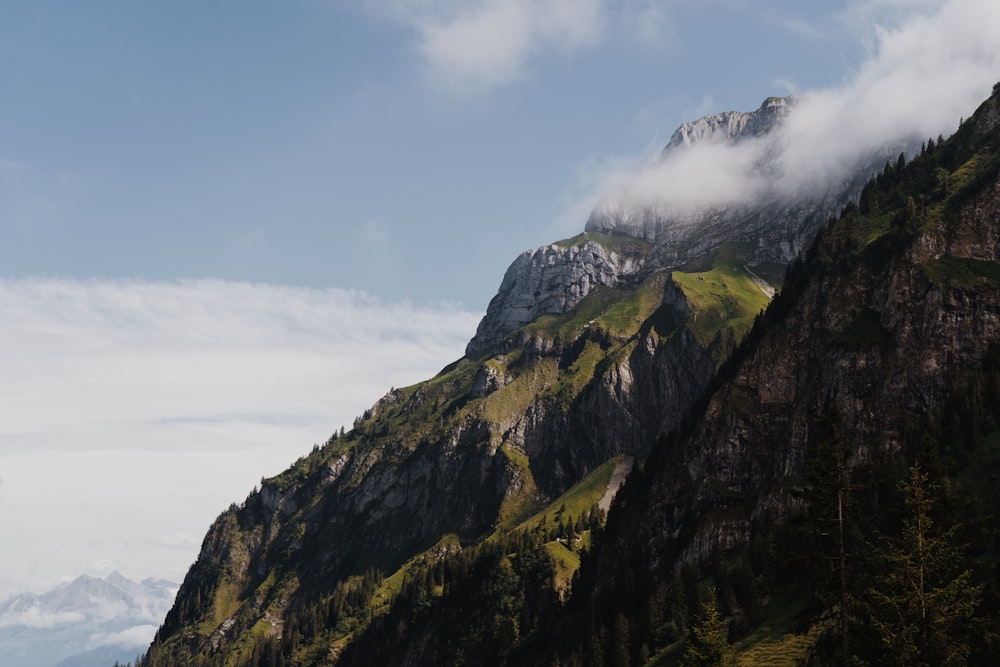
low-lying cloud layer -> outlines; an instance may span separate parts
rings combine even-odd
[[[875,27],[873,55],[842,85],[824,90],[802,91],[785,122],[772,134],[734,144],[704,143],[687,150],[677,150],[634,173],[607,172],[589,199],[595,205],[602,195],[616,208],[657,208],[667,215],[687,216],[706,207],[750,205],[764,197],[797,197],[836,189],[861,163],[875,156],[894,157],[902,146],[954,132],[963,116],[970,115],[1000,77],[1000,3],[983,3],[976,0],[950,0],[944,3],[909,2],[895,7],[899,22],[890,27]],[[762,164],[778,167],[775,171],[757,169]]]
[[[479,316],[453,307],[420,308],[404,303],[382,303],[363,293],[212,281],[167,283],[51,280],[0,281],[0,402],[6,409],[0,424],[0,541],[7,545],[0,563],[4,578],[43,587],[85,572],[103,576],[115,568],[134,576],[158,576],[179,581],[194,555],[210,520],[231,502],[242,500],[261,477],[276,474],[367,408],[390,388],[424,380],[458,357],[474,331]]]

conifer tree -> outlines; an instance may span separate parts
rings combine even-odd
[[[981,587],[972,584],[970,569],[959,570],[963,563],[962,549],[955,544],[955,528],[936,530],[931,517],[936,507],[935,488],[917,463],[909,469],[909,476],[899,484],[907,510],[901,533],[877,551],[881,569],[874,586],[868,591],[872,614],[871,620],[881,638],[886,663],[903,667],[940,667],[965,665],[968,657],[972,620],[981,595]]]
[[[683,667],[737,667],[735,652],[728,642],[728,632],[718,607],[717,593],[713,587],[709,599],[702,605],[702,618],[691,630],[683,661]]]

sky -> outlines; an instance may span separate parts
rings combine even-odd
[[[10,0],[0,8],[0,527],[0,595],[44,588],[84,573],[182,579],[211,520],[266,476],[275,475],[389,390],[428,378],[461,354],[510,262],[522,251],[580,233],[594,204],[615,187],[668,201],[721,183],[745,196],[757,187],[731,168],[745,157],[726,152],[662,170],[651,163],[680,122],[720,111],[756,109],[767,96],[796,94],[803,102],[783,134],[788,174],[834,179],[857,154],[902,137],[949,135],[1000,80],[1000,3],[977,0],[844,0],[806,3],[778,0],[232,0],[141,3],[118,0]]]

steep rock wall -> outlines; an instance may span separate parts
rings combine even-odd
[[[466,355],[474,358],[495,348],[507,336],[543,315],[566,313],[598,286],[615,287],[638,278],[643,274],[645,259],[643,248],[627,246],[620,250],[609,249],[599,243],[588,240],[579,245],[555,244],[524,252],[508,268],[496,295],[492,299],[475,335],[466,348]]]
[[[964,377],[983,366],[992,347],[1000,343],[1000,172],[997,100],[990,100],[946,150],[966,156],[949,167],[955,175],[978,169],[964,190],[928,208],[928,215],[897,213],[889,229],[862,227],[875,221],[850,210],[820,243],[805,267],[793,272],[785,295],[777,300],[717,388],[693,428],[678,438],[664,439],[647,465],[647,474],[625,497],[603,552],[599,590],[626,591],[647,573],[674,572],[686,564],[700,568],[722,554],[748,545],[759,527],[779,522],[801,507],[809,460],[828,433],[820,424],[825,417],[835,413],[837,430],[851,448],[851,466],[898,455],[919,434],[925,419],[941,409]],[[621,562],[642,563],[641,571],[622,571]]]

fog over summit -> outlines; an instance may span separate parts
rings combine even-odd
[[[660,155],[638,171],[609,177],[588,224],[588,229],[624,232],[653,239],[662,231],[709,223],[721,210],[752,208],[797,200],[823,201],[854,188],[858,170],[873,172],[901,152],[914,153],[926,139],[951,135],[962,119],[987,93],[1000,75],[1000,55],[995,47],[996,29],[1000,22],[1000,5],[954,0],[932,14],[912,17],[894,29],[877,29],[877,43],[871,57],[841,85],[827,89],[796,92],[795,96],[766,99],[757,111],[718,113],[680,125]]]

